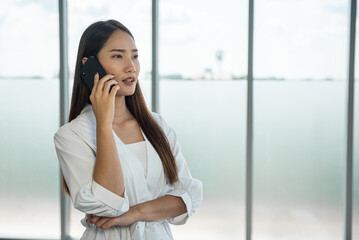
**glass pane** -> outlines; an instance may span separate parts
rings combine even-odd
[[[197,213],[192,216],[184,226],[171,226],[175,239],[244,239],[244,183],[246,100],[246,85],[245,78],[247,66],[246,56],[247,48],[247,1],[226,1],[160,1],[160,73],[161,77],[160,86],[160,113],[175,130],[192,174],[196,178],[202,180],[204,187],[204,200]]]
[[[323,1],[297,0],[293,1],[257,0],[255,4],[254,74],[255,78],[254,89],[254,196],[253,209],[253,240],[319,239],[332,240],[343,239],[343,195],[345,150],[344,145],[345,141],[346,88],[345,79],[347,75],[348,25],[348,2],[339,0]]]
[[[97,21],[102,20],[114,19],[119,21],[129,29],[135,38],[137,48],[139,51],[139,59],[141,66],[139,78],[140,85],[148,107],[151,109],[151,1],[144,0],[126,1],[107,0],[101,1],[77,1],[69,0],[68,6],[69,10],[69,60],[71,79],[73,79],[77,54],[80,38],[85,29],[91,24]],[[80,238],[85,230],[80,221],[85,215],[85,214],[73,208],[71,203],[70,237]],[[73,80],[70,80],[70,94],[72,91]]]
[[[53,143],[53,135],[59,125],[59,98],[58,61],[59,57],[58,36],[58,14],[57,1],[1,1],[0,20],[0,31],[1,35],[0,48],[1,55],[0,64],[0,130],[1,134],[0,141],[0,211],[3,216],[0,220],[0,237],[17,238],[29,237],[34,238],[60,238],[59,177],[59,167]]]

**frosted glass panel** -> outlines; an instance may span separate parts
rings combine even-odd
[[[245,183],[244,179],[245,159],[246,89],[246,76],[247,62],[246,58],[247,46],[247,1],[187,1],[160,1],[160,28],[159,35],[160,49],[159,68],[161,77],[160,86],[160,101],[159,112],[176,132],[183,152],[193,176],[203,181],[204,189],[204,200],[197,213],[192,216],[184,226],[171,226],[174,238],[179,240],[222,239],[232,240],[244,239],[244,197]]]
[[[59,100],[58,60],[59,56],[58,41],[58,16],[57,1],[1,1],[0,8],[0,32],[1,36],[0,47],[1,56],[0,63],[0,157],[0,211],[3,216],[0,220],[0,238],[60,238],[59,178],[59,167],[53,143],[53,135],[59,125]]]
[[[253,215],[253,239],[339,239],[343,236],[344,152],[344,112],[345,86],[344,82],[324,82],[256,81],[254,85],[255,89],[254,152],[254,192]]]
[[[348,1],[274,1],[260,0],[255,2],[254,77],[254,143],[253,236],[252,240],[284,240],[288,239],[327,240],[343,239],[343,210],[345,166],[345,139],[346,89],[348,37]]]
[[[53,144],[53,134],[59,126],[59,117],[58,112],[59,100],[58,89],[59,83],[58,79],[1,79],[0,84],[0,94],[1,98],[0,105],[1,113],[0,130],[1,134],[0,143],[0,157],[1,161],[0,170],[0,210],[5,217],[0,219],[0,237],[6,236],[19,237],[59,237],[60,232],[59,181],[59,167]],[[21,231],[18,230],[21,225]]]
[[[216,80],[204,81],[162,80],[160,86],[162,90],[160,98],[161,114],[167,122],[176,132],[184,155],[193,176],[201,180],[204,186],[204,200],[197,213],[192,216],[184,226],[172,226],[173,236],[177,239],[244,239],[244,192],[245,124],[245,95],[246,83],[242,81],[220,81]]]

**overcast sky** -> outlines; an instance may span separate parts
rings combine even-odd
[[[346,78],[347,74],[349,14],[349,1],[333,0],[255,0],[255,11],[254,72],[256,77],[313,78]],[[247,0],[196,1],[184,0],[180,1],[170,0],[160,0],[160,34],[159,45],[160,49],[159,68],[161,74],[181,74],[185,76],[200,76],[206,69],[210,69],[215,73],[221,72],[227,75],[245,75],[247,67],[248,9]],[[54,77],[58,72],[59,64],[58,21],[58,1],[40,0],[36,1],[14,0],[1,0],[0,5],[0,50],[1,54],[0,65],[0,76],[21,76],[38,75],[46,77]],[[68,5],[69,9],[69,68],[73,71],[79,39],[86,27],[95,21],[113,18],[120,21],[129,28],[134,35],[139,51],[142,77],[151,69],[151,0],[102,0],[70,1]],[[221,65],[216,59],[217,50],[223,51],[223,59]]]

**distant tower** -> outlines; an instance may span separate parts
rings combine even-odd
[[[218,65],[218,76],[216,76],[220,79],[222,79],[222,65],[223,55],[223,51],[221,50],[217,50],[216,53],[216,58]]]

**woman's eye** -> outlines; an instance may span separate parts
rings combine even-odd
[[[138,55],[135,55],[134,58],[137,59],[138,57]]]
[[[115,55],[114,58],[122,58],[122,56],[120,55]]]

